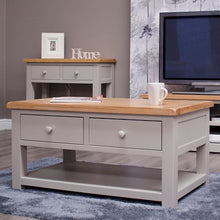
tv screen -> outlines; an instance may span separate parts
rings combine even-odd
[[[190,84],[195,81],[216,80],[220,80],[220,12],[190,12],[168,13],[160,13],[160,81],[170,84]]]

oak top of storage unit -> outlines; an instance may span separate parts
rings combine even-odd
[[[116,60],[114,59],[49,59],[33,58],[26,58],[25,57],[24,62],[29,63],[116,63]]]
[[[30,110],[60,111],[77,112],[99,113],[122,114],[145,115],[151,115],[172,116],[176,116],[207,108],[213,107],[213,102],[211,101],[175,100],[165,100],[163,105],[158,106],[154,106],[150,105],[148,99],[134,99],[112,98],[104,98],[102,103],[96,103],[92,102],[88,103],[50,103],[50,98],[45,99],[41,99],[29,100],[9,102],[8,101],[7,108],[11,109]]]
[[[206,94],[202,95],[188,94],[175,94],[169,93],[167,97],[166,98],[166,99],[179,100],[205,100],[216,101],[220,101],[220,95],[204,95]],[[148,94],[142,94],[141,97],[142,98],[146,99],[148,98]]]

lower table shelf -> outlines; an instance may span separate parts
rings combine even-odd
[[[29,172],[21,178],[21,184],[39,187],[80,192],[87,193],[105,195],[138,199],[162,201],[162,174],[161,169],[155,168],[136,167],[121,165],[113,165],[82,162],[77,161],[72,163],[62,163],[48,167]],[[190,172],[179,171],[178,178],[178,198],[179,198],[191,191],[196,186],[200,186],[204,181],[207,175]]]

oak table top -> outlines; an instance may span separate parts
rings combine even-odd
[[[206,101],[184,100],[165,100],[163,105],[156,106],[150,105],[148,99],[109,98],[104,98],[102,103],[92,102],[88,103],[50,103],[51,97],[46,99],[42,99],[28,100],[8,102],[7,107],[9,109],[32,110],[58,111],[79,112],[101,113],[120,114],[145,115],[151,115],[172,116],[176,116],[207,108],[213,107],[214,105],[212,101]]]
[[[220,101],[220,95],[203,95],[187,94],[175,94],[169,93],[167,97],[166,98],[166,99],[181,100],[179,99],[184,100],[207,100],[216,101]],[[148,94],[142,94],[141,97],[142,98],[146,99],[148,98]]]
[[[114,59],[49,59],[33,58],[24,58],[24,62],[29,63],[116,63],[116,60]]]

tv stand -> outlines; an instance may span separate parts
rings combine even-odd
[[[193,81],[192,86],[194,86],[194,88],[198,88],[203,90],[201,94],[204,93],[204,95],[209,94],[215,94],[220,95],[220,82],[194,82]]]
[[[208,91],[173,91],[172,94],[178,94],[182,95],[180,94],[185,95],[183,94],[188,95],[219,95],[220,97],[220,90],[212,90]]]

